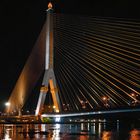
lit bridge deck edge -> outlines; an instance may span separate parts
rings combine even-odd
[[[125,109],[123,110],[117,110],[103,111],[88,112],[78,113],[69,113],[65,114],[67,113],[63,114],[43,114],[40,116],[45,117],[70,117],[79,116],[94,115],[109,114],[110,114],[114,113],[112,114],[117,113],[122,113],[135,112],[139,112],[140,110],[140,109]]]

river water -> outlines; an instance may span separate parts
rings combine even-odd
[[[113,121],[101,120],[91,120],[89,121],[80,123],[64,124],[0,124],[0,140],[50,140],[140,140],[140,126],[139,122],[135,121],[136,122],[128,121],[123,121],[117,120]]]

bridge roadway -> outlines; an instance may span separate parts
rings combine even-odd
[[[88,112],[74,113],[69,113],[57,114],[59,113],[55,114],[43,114],[40,116],[45,117],[76,117],[80,116],[78,117],[84,116],[88,116],[99,115],[114,114],[129,113],[134,113],[139,112],[140,114],[140,108],[137,108],[133,109],[124,109],[120,110],[122,109],[118,110],[120,109],[116,110],[106,110],[100,111]]]
[[[53,113],[43,114],[42,113],[41,118],[64,118],[69,119],[74,118],[78,119],[87,118],[85,119],[89,118],[93,118],[91,119],[96,118],[96,119],[103,118],[107,118],[105,117],[113,119],[114,118],[120,119],[121,118],[140,118],[140,108],[133,108],[131,109],[124,109],[108,110],[97,111],[89,112],[83,112],[75,113],[77,112],[69,113],[55,113],[51,114]],[[33,123],[31,122],[36,123],[40,123],[39,119],[38,121],[38,116],[32,115],[12,116],[14,115],[7,115],[5,116],[0,116],[0,123]]]

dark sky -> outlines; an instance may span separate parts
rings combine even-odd
[[[30,0],[26,1],[14,0],[1,0],[0,5],[0,48],[1,46],[0,55],[0,65],[1,63],[0,72],[0,104],[8,99],[8,97],[10,94],[26,61],[33,47],[45,20],[45,16],[47,7],[48,0]],[[55,4],[54,8],[56,13],[74,14],[83,15],[88,15],[104,17],[120,17],[127,18],[140,19],[140,10],[138,1],[134,0],[129,0],[131,1],[125,0],[87,0],[83,1],[79,0],[55,0],[53,3]]]

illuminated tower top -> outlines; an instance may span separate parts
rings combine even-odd
[[[48,4],[48,10],[51,9],[52,9],[52,3],[50,1]]]
[[[47,15],[47,19],[46,34],[46,54],[45,58],[46,56],[45,61],[45,69],[53,68],[53,13],[52,4],[50,1],[48,4]]]

